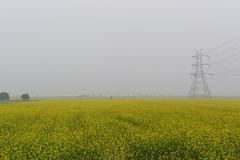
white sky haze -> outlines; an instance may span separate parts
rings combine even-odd
[[[187,95],[191,82],[190,76],[192,59],[195,49],[201,48],[210,49],[222,43],[240,35],[240,23],[239,19],[240,11],[240,0],[234,0],[158,0],[20,0],[1,0],[0,5],[0,91],[6,91],[13,95],[17,95],[27,92],[33,95],[48,96],[56,96],[90,94],[125,95],[139,93],[174,95]],[[221,77],[208,79],[209,85],[214,95],[240,95],[239,81],[240,77]],[[240,46],[240,41],[233,43],[235,47]]]

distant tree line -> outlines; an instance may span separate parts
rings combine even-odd
[[[1,92],[0,95],[0,100],[2,101],[11,99],[10,98],[9,93],[5,92]],[[26,93],[22,95],[21,94],[21,99],[25,101],[30,99],[30,95]]]
[[[9,100],[10,97],[8,93],[6,92],[1,92],[0,95],[0,100]]]

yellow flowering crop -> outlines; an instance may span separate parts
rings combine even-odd
[[[15,160],[28,159],[53,159],[114,160],[131,160],[190,159],[240,159],[240,100],[187,100],[181,99],[150,100],[52,100],[10,103],[4,103],[0,104],[0,160],[9,159]]]

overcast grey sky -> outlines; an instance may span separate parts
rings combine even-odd
[[[15,96],[27,91],[33,95],[48,96],[91,94],[97,93],[112,95],[120,94],[124,95],[139,93],[186,95],[190,87],[191,79],[189,75],[191,71],[192,56],[196,48],[210,49],[228,40],[240,35],[240,0],[234,0],[20,0],[0,0],[0,7],[0,91],[6,91]],[[239,77],[223,77],[215,79],[208,80],[212,92],[216,95],[240,95],[240,88],[238,84]],[[240,41],[234,45],[240,46]]]

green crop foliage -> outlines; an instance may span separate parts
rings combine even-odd
[[[22,160],[29,159],[60,159],[67,160],[71,159],[94,160],[164,160],[170,159],[174,160],[187,159],[226,159],[235,160],[240,159],[240,100],[192,100],[176,99],[154,100],[59,100],[38,101],[7,103],[0,103],[0,159]]]

